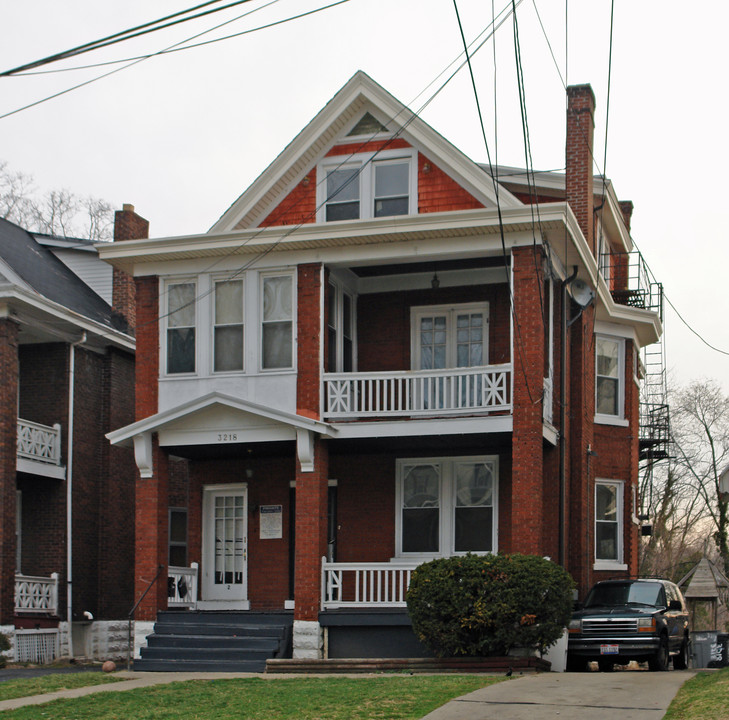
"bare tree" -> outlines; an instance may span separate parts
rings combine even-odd
[[[720,475],[729,463],[729,400],[716,380],[705,379],[700,381],[695,381],[676,392],[671,403],[673,432],[676,451],[676,463],[685,484],[680,502],[696,507],[702,504],[706,522],[692,522],[692,529],[713,540],[725,573],[729,573],[729,495],[722,493],[719,484]]]
[[[6,162],[0,160],[0,216],[33,232],[69,237],[82,237],[97,241],[104,241],[112,239],[113,217],[112,206],[106,201],[90,196],[81,198],[67,189],[49,191],[39,197],[35,188],[32,176],[11,170]]]

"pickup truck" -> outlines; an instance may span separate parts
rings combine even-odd
[[[689,614],[681,591],[674,583],[659,579],[624,579],[599,582],[591,588],[582,605],[577,607],[569,623],[567,669],[571,671],[586,670],[588,661],[597,661],[600,671],[611,671],[616,664],[626,664],[633,660],[640,662],[647,661],[650,670],[666,671],[672,658],[674,669],[687,669],[689,656]]]

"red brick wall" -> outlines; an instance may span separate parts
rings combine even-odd
[[[137,478],[135,501],[135,544],[134,591],[135,599],[140,598],[156,575],[159,566],[168,567],[168,532],[169,488],[168,459],[167,454],[158,447],[156,435],[153,435],[153,456],[154,474],[152,478]],[[139,620],[155,620],[158,609],[165,609],[167,605],[167,587],[164,569],[160,579],[153,587],[138,607],[135,617]]]
[[[3,318],[0,322],[0,549],[0,624],[12,624],[14,613],[15,543],[16,486],[17,429],[18,345],[18,326],[10,320]]]
[[[576,218],[589,247],[595,254],[593,204],[593,146],[595,99],[591,88],[588,84],[568,87],[568,99],[566,145],[566,198]]]
[[[322,265],[317,263],[298,266],[297,340],[297,413],[318,419],[320,415],[320,387],[322,300]]]
[[[136,311],[137,315],[136,344],[136,420],[141,420],[158,412],[159,347],[159,281],[156,275],[136,278]]]
[[[410,331],[410,307],[470,302],[489,302],[489,364],[508,363],[510,352],[509,306],[508,290],[505,285],[485,285],[455,288],[448,288],[360,295],[357,302],[358,366],[360,371],[391,370],[405,370],[411,368],[410,355],[411,336]]]
[[[295,540],[296,544],[295,561],[295,620],[317,621],[321,598],[321,558],[327,554],[327,514],[329,463],[327,443],[317,438],[315,442],[315,468],[313,472],[302,472],[297,459],[296,474],[296,497]]]
[[[120,313],[127,321],[130,330],[133,334],[136,323],[135,298],[135,285],[133,277],[117,268],[113,268],[113,292],[112,307],[114,311]],[[135,213],[132,205],[124,204],[122,211],[115,211],[114,236],[114,242],[145,238],[149,237],[149,222]]]
[[[535,269],[543,266],[541,248],[516,248],[512,251],[513,267],[513,290],[515,313],[513,380],[512,488],[513,498],[511,521],[512,551],[533,554],[544,554],[544,510],[542,412],[543,375],[545,346],[544,339],[544,320],[542,316],[540,295],[543,279]]]

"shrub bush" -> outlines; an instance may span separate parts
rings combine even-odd
[[[466,656],[504,656],[514,647],[535,647],[541,652],[560,637],[570,618],[572,607],[573,580],[563,568],[539,556],[523,555],[469,555],[438,559],[420,565],[413,574],[407,596],[407,607],[416,636],[439,657]]]

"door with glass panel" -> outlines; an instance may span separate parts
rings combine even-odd
[[[205,487],[203,501],[203,600],[224,601],[240,601],[247,600],[247,493],[245,485]]]
[[[479,367],[486,364],[487,352],[487,305],[459,305],[448,308],[415,308],[413,312],[414,328],[413,368],[417,370],[439,371],[449,369]],[[416,393],[421,409],[453,409],[479,407],[482,388],[480,374],[439,374],[435,376],[416,380]]]

